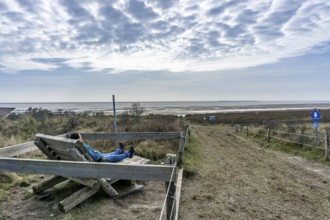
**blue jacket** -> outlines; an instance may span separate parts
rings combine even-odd
[[[101,160],[102,156],[102,154],[98,151],[96,151],[93,149],[88,145],[84,143],[83,144],[86,149],[88,153],[92,158],[93,160],[97,162]]]

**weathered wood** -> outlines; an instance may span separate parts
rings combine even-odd
[[[0,148],[0,156],[3,157],[8,157],[17,156],[28,152],[33,151],[38,149],[34,144],[32,141],[30,142],[24,143],[12,146],[4,147],[5,148]]]
[[[55,176],[39,184],[32,187],[34,193],[37,194],[45,190],[54,186],[59,183],[63,182],[64,181],[68,179],[60,176]]]
[[[134,192],[141,191],[145,190],[144,189],[144,185],[134,184],[129,186],[123,185],[114,186],[115,190],[118,192],[118,196],[114,197],[113,199],[117,199],[125,196]]]
[[[127,133],[81,133],[83,139],[92,140],[114,140],[118,139],[133,140],[137,140],[141,139],[146,140],[168,140],[177,139],[181,136],[179,132],[145,132],[131,133],[125,132]]]
[[[52,160],[19,159],[13,158],[0,158],[0,171],[3,172],[29,173],[40,174],[48,174],[69,177],[103,178],[122,179],[142,180],[157,181],[165,181],[170,179],[173,167],[164,165],[143,165],[129,164],[109,163],[87,162],[62,161]]]
[[[176,186],[176,193],[175,191],[176,199],[176,214],[174,219],[177,220],[178,220],[179,207],[180,201],[181,191],[183,176],[183,168],[181,168],[180,170],[179,168],[178,174]]]
[[[249,129],[247,125],[246,127],[246,135],[248,138],[249,134]]]
[[[54,153],[50,148],[47,148],[47,144],[40,138],[36,138],[36,141],[35,139],[34,143],[49,159],[56,160],[60,158],[55,154]]]
[[[268,127],[267,132],[267,142],[270,142],[270,129]]]
[[[100,187],[100,183],[98,181],[91,179],[82,178],[72,177],[67,177],[68,179],[72,181],[80,184],[87,187],[92,188],[98,188]]]
[[[59,203],[59,208],[62,212],[66,212],[90,197],[96,193],[101,189],[99,188],[97,188],[91,189],[87,187],[84,187],[70,196],[63,200]]]
[[[109,183],[103,178],[99,178],[98,180],[103,190],[111,197],[117,196],[119,195],[117,191],[112,187],[110,183]],[[119,180],[117,180],[112,181],[115,182]]]
[[[169,181],[165,182],[165,189],[167,193],[166,204],[166,210],[167,220],[173,220],[176,215],[176,201],[175,197],[176,187],[174,181],[170,182],[170,179],[167,180]],[[175,166],[176,156],[175,154],[166,154],[165,163],[165,164]],[[173,179],[175,175],[175,173],[174,172],[172,178]]]
[[[180,134],[179,147],[178,162],[179,167],[182,164],[183,160],[183,154],[185,146],[186,136],[184,132],[181,132]]]
[[[32,141],[30,142],[28,142],[16,145],[6,147],[2,148],[0,148],[0,156],[3,157],[10,157],[17,156],[33,151],[38,149],[34,144],[34,142]],[[63,134],[59,135],[58,136],[58,137],[62,137],[65,135]]]

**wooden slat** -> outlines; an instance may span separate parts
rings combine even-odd
[[[1,148],[0,149],[0,156],[3,157],[8,157],[17,156],[31,151],[39,149],[34,145],[33,141],[25,143],[24,143],[7,147]]]
[[[178,220],[179,208],[181,193],[182,182],[183,176],[183,168],[181,168],[180,170],[179,168],[177,180],[176,189],[175,196],[176,194],[176,212],[175,212],[176,214],[174,219],[177,220]]]
[[[3,157],[10,157],[22,155],[22,154],[30,152],[38,149],[34,144],[34,142],[32,141],[30,142],[28,142],[16,145],[6,147],[2,148],[0,148],[0,156]],[[64,134],[60,134],[62,135],[58,135],[57,137],[63,137],[66,135]]]
[[[63,200],[59,203],[59,208],[62,212],[66,212],[79,204],[93,195],[99,191],[101,189],[97,188],[91,189],[87,187],[84,187],[70,196]]]
[[[143,191],[144,189],[144,185],[134,184],[135,185],[128,186],[122,185],[118,185],[114,186],[114,187],[119,194],[117,194],[119,195],[113,198],[116,199],[117,199],[125,196],[131,193],[139,191]]]
[[[43,182],[38,184],[38,185],[33,186],[33,191],[36,195],[37,194],[45,190],[58,184],[59,183],[64,181],[68,179],[63,177],[57,176],[55,176]]]
[[[83,138],[83,139],[94,140],[114,140],[118,139],[133,140],[143,139],[144,140],[168,140],[177,139],[181,136],[179,132],[143,132],[131,133],[127,132],[125,133],[83,133],[81,134]]]
[[[173,166],[163,165],[149,165],[123,164],[109,163],[87,162],[58,161],[52,160],[40,160],[26,159],[4,158],[0,158],[0,172],[32,173],[37,174],[48,174],[61,176],[95,178],[107,178],[118,179],[137,180],[160,181],[169,181],[173,170]]]
[[[77,141],[78,140],[68,139],[63,137],[53,136],[42,134],[36,134],[36,137],[42,139],[46,144],[56,148],[59,150],[64,151],[69,151],[74,145]]]

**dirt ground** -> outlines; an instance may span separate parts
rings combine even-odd
[[[165,184],[158,182],[143,182],[145,188],[143,192],[137,192],[115,200],[109,198],[106,194],[101,192],[93,196],[67,213],[63,213],[58,210],[58,202],[65,198],[70,192],[78,189],[77,186],[72,183],[59,184],[58,186],[51,191],[53,196],[41,200],[34,195],[31,195],[28,199],[24,199],[26,194],[22,193],[22,188],[17,188],[12,190],[13,196],[8,200],[4,201],[0,201],[0,219],[65,219],[70,220],[79,219],[110,219],[114,220],[129,219],[148,219],[153,220],[159,218],[165,196]]]
[[[320,164],[307,161],[301,158],[268,149],[237,135],[230,126],[193,126],[192,130],[201,142],[205,161],[204,167],[200,168],[195,176],[183,179],[179,218],[191,220],[198,219],[283,219],[289,220],[302,219],[330,219],[330,167]]]

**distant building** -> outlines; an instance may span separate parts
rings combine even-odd
[[[5,117],[6,116],[16,108],[8,107],[0,107],[0,117]]]

